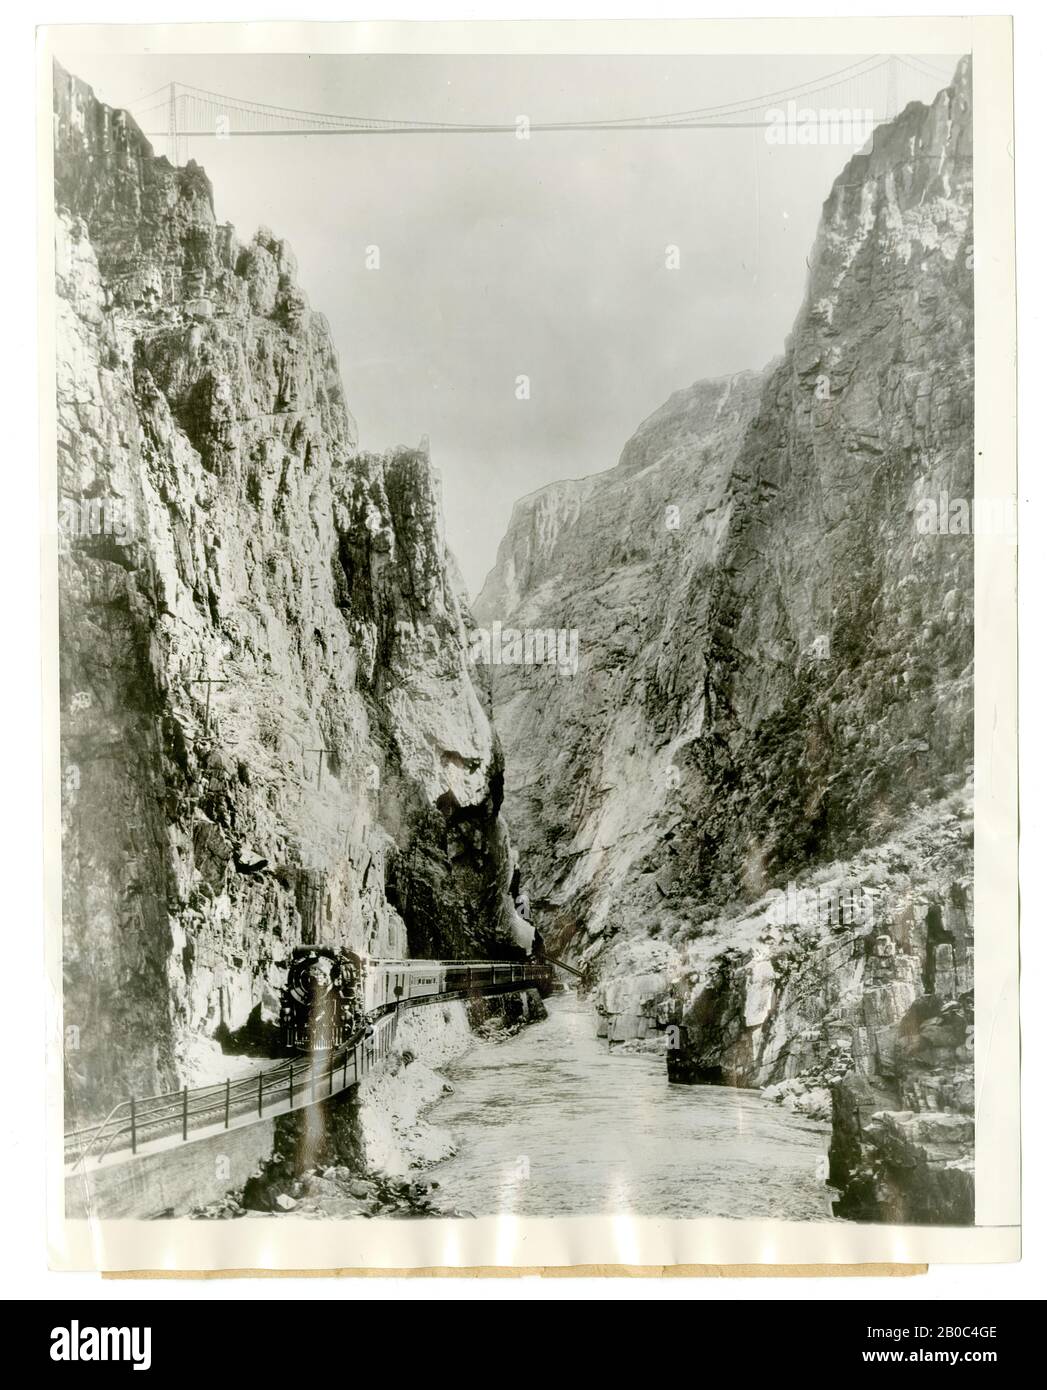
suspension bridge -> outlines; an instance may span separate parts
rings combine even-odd
[[[917,92],[921,97],[949,83],[953,74],[920,56],[872,55],[806,82],[716,105],[675,112],[589,120],[560,121],[525,118],[490,122],[447,122],[338,114],[288,108],[232,96],[172,81],[133,103],[130,109],[147,137],[166,140],[169,159],[176,164],[185,163],[190,139],[320,136],[519,134],[523,119],[529,132],[752,129],[766,127],[769,110],[793,102],[861,113],[871,127],[893,118]]]

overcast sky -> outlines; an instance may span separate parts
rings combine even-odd
[[[535,133],[526,141],[508,133],[198,139],[189,148],[213,180],[217,215],[248,241],[258,224],[291,241],[309,302],[328,316],[363,447],[377,449],[430,437],[433,461],[442,476],[448,536],[473,595],[490,567],[515,499],[546,483],[611,467],[634,428],[675,390],[696,380],[763,365],[780,352],[801,301],[809,253],[822,203],[851,150],[828,146],[769,146],[763,129]],[[55,40],[57,55],[111,105],[129,106],[170,80],[241,98],[296,109],[389,118],[502,123],[592,119],[678,112],[778,91],[854,64],[855,57],[634,58],[522,57],[77,57]],[[943,81],[899,63],[899,101],[930,100]],[[945,55],[918,62],[950,74],[956,61]],[[380,270],[365,268],[365,247],[380,248]],[[666,269],[666,246],[680,247],[680,269]],[[530,377],[530,400],[516,398],[520,375]]]

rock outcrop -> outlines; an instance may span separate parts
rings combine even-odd
[[[675,954],[680,1008],[670,1041],[670,1071],[676,1078],[778,1088],[777,1099],[834,1113],[832,1168],[844,1213],[866,1219],[973,1220],[969,1083],[973,537],[952,502],[969,506],[974,485],[971,74],[966,59],[930,107],[914,102],[845,166],[824,206],[805,298],[782,358],[763,373],[700,384],[675,396],[642,426],[609,473],[547,488],[519,502],[476,610],[481,624],[578,630],[577,673],[507,662],[490,668],[493,708],[506,748],[507,809],[538,925],[551,946],[598,978],[665,974],[667,946]],[[797,914],[788,884],[815,906]],[[930,503],[945,527],[925,525]],[[661,1008],[656,981],[648,1009]]]
[[[906,1224],[973,1221],[974,983],[972,876],[973,819],[967,791],[910,816],[902,831],[844,863],[827,864],[792,892],[764,895],[741,916],[726,915],[708,924],[709,936],[680,944],[676,1008],[667,1054],[669,1080],[761,1088],[765,1097],[813,1118],[833,1119],[827,1180],[840,1191],[837,1214],[863,1220],[885,1220]]]
[[[157,156],[128,114],[104,107],[78,79],[55,70],[55,151],[64,968],[69,1124],[97,1115],[117,1099],[210,1078],[220,1035],[264,1032],[274,1019],[286,955],[297,942],[326,941],[385,955],[507,954],[530,937],[508,894],[512,860],[502,819],[502,756],[465,659],[470,622],[444,542],[438,490],[425,450],[402,449],[380,457],[359,450],[325,319],[306,305],[288,245],[262,229],[246,245],[215,219],[209,181],[195,162],[179,169]]]
[[[728,536],[732,509],[731,471],[760,399],[761,377],[748,373],[682,390],[640,427],[614,469],[582,480],[557,483],[517,502],[494,569],[474,607],[478,624],[517,631],[578,631],[578,670],[569,675],[550,663],[478,665],[491,681],[496,718],[507,753],[507,807],[531,892],[531,908],[560,949],[579,948],[613,935],[628,886],[646,879],[648,907],[655,910],[672,883],[661,852],[674,837],[672,806],[679,781],[674,755],[697,731],[696,672],[704,666],[700,629],[709,599],[702,580],[717,569]]]

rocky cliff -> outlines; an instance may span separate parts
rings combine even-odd
[[[841,1211],[867,1219],[973,1220],[971,1041],[972,536],[961,525],[925,526],[929,498],[943,517],[973,490],[973,321],[970,67],[966,61],[930,107],[913,103],[846,165],[825,202],[804,301],[781,359],[764,373],[700,384],[675,396],[641,427],[609,473],[550,487],[519,502],[476,611],[491,628],[578,630],[577,672],[505,661],[490,668],[495,716],[506,746],[508,810],[539,924],[552,945],[588,967],[602,1012],[673,1026],[669,1067],[674,1078],[777,1087],[775,1099],[833,1109],[832,1181],[842,1190]]]
[[[82,82],[55,70],[55,151],[64,969],[69,1125],[97,1114],[115,1100],[209,1077],[221,1040],[263,1037],[274,1016],[285,958],[296,942],[328,941],[383,955],[505,954],[530,937],[509,898],[510,856],[502,819],[502,757],[466,661],[469,620],[444,543],[437,484],[424,451],[405,449],[380,457],[360,451],[326,324],[298,289],[290,248],[263,229],[245,244],[215,218],[209,181],[195,162],[178,169],[155,154],[130,117],[102,105]]]

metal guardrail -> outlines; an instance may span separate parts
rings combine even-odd
[[[91,1159],[100,1164],[109,1152],[129,1149],[133,1156],[144,1143],[174,1135],[186,1143],[193,1131],[221,1124],[227,1129],[233,1120],[288,1112],[330,1097],[358,1083],[390,1053],[400,1010],[479,994],[505,992],[546,977],[550,971],[543,965],[513,963],[510,981],[492,981],[469,990],[458,989],[389,1004],[344,1045],[329,1052],[295,1056],[255,1074],[196,1088],[188,1088],[119,1102],[99,1124],[69,1131],[63,1136],[66,1167],[85,1168]],[[467,965],[494,967],[495,962],[463,962]]]
[[[146,1098],[131,1097],[114,1108],[100,1125],[64,1135],[66,1163],[83,1167],[93,1158],[99,1163],[110,1151],[128,1148],[134,1155],[143,1143],[174,1135],[186,1143],[192,1131],[218,1124],[228,1128],[232,1121],[251,1114],[261,1118],[268,1113],[284,1113],[333,1095],[360,1081],[388,1052],[398,1009],[393,1005],[388,1012],[342,1047],[327,1053],[298,1056],[253,1075],[197,1088],[187,1088]]]

